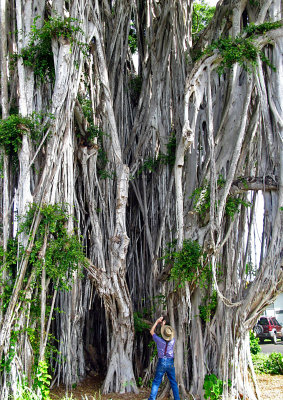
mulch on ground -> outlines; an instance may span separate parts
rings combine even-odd
[[[150,388],[141,388],[138,394],[132,393],[119,394],[115,393],[111,393],[104,395],[100,392],[101,387],[103,380],[99,375],[94,376],[89,376],[87,377],[68,393],[69,397],[72,394],[74,400],[81,400],[87,398],[87,400],[116,400],[120,399],[131,400],[142,400],[148,398],[150,392]],[[59,387],[55,387],[50,391],[51,399],[54,400],[59,400],[63,399],[66,393],[65,386],[61,385]]]
[[[274,375],[265,374],[261,375],[257,375],[257,379],[259,387],[261,392],[261,396],[263,400],[283,400],[283,375]]]
[[[101,376],[95,375],[86,377],[85,379],[69,392],[69,397],[72,392],[73,400],[143,400],[148,398],[150,392],[150,388],[141,388],[139,394],[129,393],[122,394],[112,393],[101,395],[100,390],[102,381]],[[263,375],[257,375],[258,384],[261,392],[262,399],[267,400],[283,400],[283,375],[269,375],[265,374]],[[65,386],[61,385],[52,389],[50,393],[52,400],[60,400],[64,398],[66,391],[65,393]]]

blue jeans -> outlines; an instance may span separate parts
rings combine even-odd
[[[152,383],[152,386],[150,395],[148,400],[155,400],[157,395],[158,389],[161,383],[164,374],[167,373],[168,378],[173,392],[174,398],[176,400],[180,400],[178,386],[176,381],[175,374],[174,359],[172,358],[159,358],[155,374],[155,377]]]

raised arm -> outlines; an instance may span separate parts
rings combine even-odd
[[[165,323],[165,321],[163,321],[163,317],[159,317],[161,318],[158,318],[152,327],[150,331],[150,334],[153,336],[154,335],[156,326],[160,323],[166,324]]]

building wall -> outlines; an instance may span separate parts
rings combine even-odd
[[[283,324],[283,293],[281,293],[276,299],[274,303],[267,307],[267,308],[264,313],[264,315],[271,316],[275,316],[279,323],[281,323],[282,326]]]

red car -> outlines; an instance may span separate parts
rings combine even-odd
[[[254,332],[259,339],[261,344],[262,343],[263,343],[265,339],[270,339],[275,345],[277,341],[277,338],[281,338],[282,342],[283,340],[283,329],[280,323],[277,321],[275,317],[260,317],[260,318],[254,328]]]

